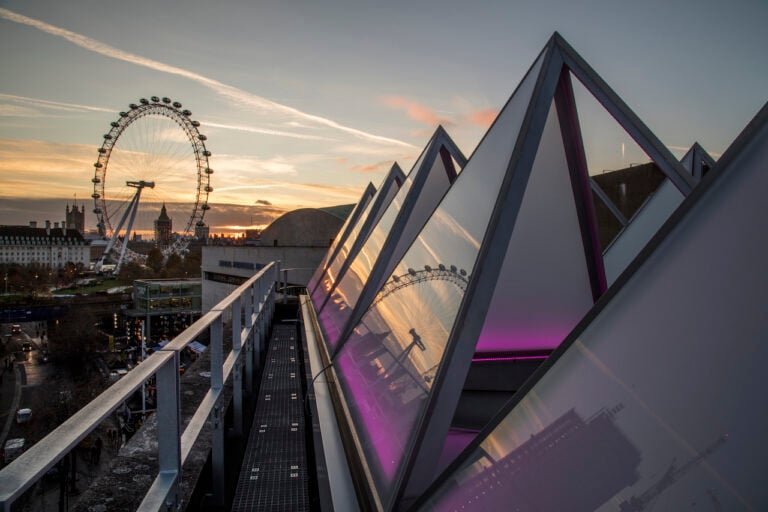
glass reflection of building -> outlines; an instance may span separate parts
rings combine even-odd
[[[515,512],[561,511],[594,511],[623,489],[634,484],[638,479],[637,469],[641,459],[641,453],[615,424],[614,416],[622,409],[618,406],[610,410],[604,409],[585,420],[571,409],[501,458],[494,459],[489,453],[478,451],[470,473],[466,471],[456,485],[457,490],[440,503],[439,510],[497,510],[501,503]],[[547,492],[556,487],[557,492]]]

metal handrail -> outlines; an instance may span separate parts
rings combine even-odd
[[[180,502],[178,491],[182,466],[209,417],[213,423],[213,465],[223,464],[223,413],[217,404],[224,383],[234,374],[234,401],[235,418],[242,418],[242,381],[240,367],[245,358],[247,387],[252,384],[259,354],[271,321],[279,272],[279,262],[273,262],[262,269],[160,350],[148,357],[138,366],[0,471],[0,509],[10,511],[12,503],[18,498],[133,394],[153,375],[157,375],[157,396],[159,472],[138,509],[143,511],[176,509]],[[181,351],[207,330],[210,335],[211,372],[210,388],[182,433],[181,431],[179,365]],[[223,348],[223,322],[226,314],[232,319],[232,351],[224,359]],[[223,500],[224,474],[222,470],[219,475],[214,474],[214,492],[220,491]],[[244,315],[245,325],[240,325]]]

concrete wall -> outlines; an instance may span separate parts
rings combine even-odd
[[[221,281],[230,278],[234,281],[247,279],[271,261],[281,260],[281,269],[288,269],[288,281],[290,285],[306,286],[312,274],[329,248],[325,247],[282,247],[260,246],[256,247],[240,246],[209,246],[202,249],[202,261],[203,282],[202,286],[203,302],[203,313],[208,311],[237,287],[236,283],[229,284]]]

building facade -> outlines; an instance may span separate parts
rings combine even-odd
[[[34,223],[29,226],[0,226],[0,263],[13,263],[25,265],[32,264],[38,264],[55,269],[62,268],[69,262],[76,264],[88,265],[90,258],[90,250],[88,242],[84,240],[79,231],[62,227],[56,222],[52,228],[50,221],[46,221],[46,228],[33,227]]]

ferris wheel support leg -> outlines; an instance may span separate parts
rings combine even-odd
[[[114,274],[118,274],[125,254],[133,224],[137,211],[142,188],[139,188],[136,193],[133,201],[129,209],[131,213],[121,250],[120,256],[115,267]]]
[[[116,228],[113,233],[105,250],[100,260],[96,266],[97,273],[107,261],[118,238],[121,229],[130,212],[135,209],[135,207],[137,200],[138,191],[131,200],[130,204],[123,214]]]

